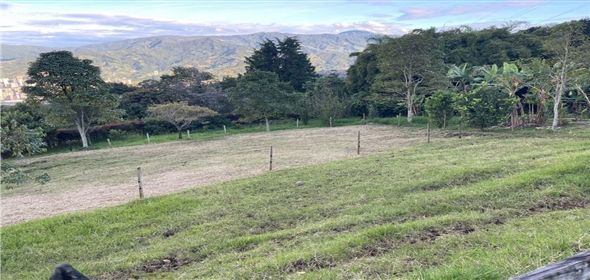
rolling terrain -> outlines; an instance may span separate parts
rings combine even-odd
[[[129,81],[136,83],[146,79],[157,77],[168,72],[174,66],[190,66],[213,73],[219,78],[227,75],[232,76],[244,71],[244,57],[251,55],[254,49],[266,38],[273,39],[288,36],[295,36],[300,40],[303,52],[307,53],[317,72],[337,71],[344,72],[353,61],[348,54],[365,49],[367,39],[377,35],[362,31],[350,31],[337,34],[325,34],[303,35],[280,33],[258,33],[246,35],[220,36],[163,36],[132,39],[63,49],[71,51],[78,57],[93,60],[94,65],[101,67],[103,79],[110,81]],[[12,77],[25,75],[29,63],[35,60],[40,53],[47,52],[55,49],[45,47],[1,45],[1,59],[2,77]]]
[[[590,147],[588,127],[570,128],[554,132],[529,130],[512,133],[503,130],[469,135],[460,139],[445,133],[437,134],[429,144],[425,143],[424,129],[366,125],[354,127],[307,129],[238,135],[205,141],[192,140],[53,155],[20,160],[18,164],[33,172],[51,172],[53,179],[50,186],[15,189],[2,198],[3,215],[17,211],[18,204],[6,205],[7,200],[29,197],[21,203],[30,209],[42,207],[42,199],[48,199],[52,207],[67,208],[86,195],[92,195],[105,206],[120,204],[98,199],[114,192],[129,192],[128,203],[117,206],[66,214],[2,226],[2,279],[47,279],[55,265],[67,261],[92,279],[497,279],[507,279],[589,249],[590,203]],[[137,195],[135,167],[145,167],[145,190],[153,193],[143,200],[132,199]],[[277,170],[268,171],[268,148],[274,145]],[[356,155],[356,130],[362,130],[363,140],[361,155]],[[71,193],[73,200],[51,200],[58,193]]]

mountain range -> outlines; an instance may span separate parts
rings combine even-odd
[[[338,34],[315,34],[259,33],[244,35],[218,36],[162,36],[131,39],[83,46],[71,48],[54,48],[33,46],[1,45],[1,77],[5,78],[9,77],[24,76],[30,62],[34,61],[40,53],[49,52],[55,50],[65,50],[72,51],[75,56],[84,59],[91,59],[94,65],[100,67],[103,79],[114,82],[128,82],[135,83],[169,73],[170,69],[177,66],[195,67],[202,71],[211,72],[219,78],[226,76],[234,76],[245,71],[244,60],[267,38],[272,40],[281,39],[287,36],[298,38],[303,52],[307,53],[317,72],[344,72],[354,60],[349,57],[350,53],[361,51],[365,48],[368,39],[378,35],[363,31],[349,31]]]

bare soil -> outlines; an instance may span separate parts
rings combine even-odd
[[[426,142],[426,130],[379,125],[364,125],[332,128],[304,129],[228,136],[220,139],[202,141],[194,140],[68,153],[18,160],[16,164],[36,172],[47,172],[53,180],[44,186],[28,185],[10,190],[3,190],[1,194],[1,211],[2,225],[8,225],[61,214],[122,204],[138,198],[137,167],[141,166],[145,197],[172,193],[195,187],[200,187],[219,182],[261,174],[269,171],[269,149],[273,146],[273,170],[278,170],[327,162],[357,156],[357,132],[361,131],[361,156],[379,153],[397,147]],[[435,132],[430,138],[442,141],[442,136]]]

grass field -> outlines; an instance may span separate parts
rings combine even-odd
[[[296,147],[292,139],[323,144],[301,147],[290,155],[289,163],[277,161],[278,170],[266,172],[268,158],[248,157],[257,149],[232,147],[239,156],[230,160],[258,170],[240,178],[191,189],[167,196],[155,196],[113,207],[41,219],[2,227],[2,279],[47,279],[56,263],[67,262],[94,279],[233,279],[350,279],[373,278],[396,279],[504,279],[518,275],[590,248],[590,130],[564,130],[554,133],[489,133],[457,139],[435,135],[431,144],[425,143],[423,130],[377,126],[366,126],[384,130],[382,134],[366,131],[367,143],[382,143],[363,146],[363,156],[356,156],[356,127],[309,130],[299,135],[302,131],[237,136],[233,141],[246,145],[262,141],[260,153],[267,155],[266,147],[283,140],[285,147]],[[138,147],[83,152],[85,157],[98,154],[96,160],[87,162],[85,166],[110,166],[112,172],[104,179],[106,184],[119,177],[134,177],[136,165]],[[148,175],[150,185],[177,183],[171,174],[181,174],[182,154],[159,153],[156,162],[179,162],[166,168],[160,163],[158,174]],[[46,194],[78,193],[78,189],[72,181],[83,175],[92,184],[102,176],[71,169],[44,190]],[[44,156],[30,160],[31,167],[60,169],[59,164],[82,164],[82,159],[67,154],[54,156],[55,160],[43,162]],[[34,205],[39,186],[12,190],[2,201],[3,216],[12,209],[5,206],[6,200],[28,197]],[[154,145],[168,153],[181,147],[186,155],[194,152],[187,148],[197,141]],[[228,163],[216,161],[202,150],[197,158],[209,166]],[[204,146],[224,141],[219,147],[227,147],[227,139],[197,142]],[[185,178],[187,184],[212,171],[207,169],[203,174]],[[116,150],[122,166],[108,158]],[[323,160],[309,159],[316,154],[318,159],[333,154],[340,155]],[[107,186],[98,184],[89,186],[99,191]],[[226,149],[213,149],[230,157]],[[122,171],[124,164],[132,166],[130,171]],[[309,155],[301,153],[315,147]],[[73,184],[56,184],[57,180]],[[295,181],[306,182],[297,187]],[[135,192],[134,182],[128,185]]]

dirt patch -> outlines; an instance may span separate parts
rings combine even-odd
[[[141,265],[134,270],[148,273],[161,272],[168,272],[176,270],[180,267],[194,262],[193,260],[185,259],[178,259],[172,256],[164,258],[158,260],[149,262]]]
[[[380,125],[362,125],[345,127],[306,129],[237,135],[214,140],[193,140],[108,149],[92,150],[60,154],[17,161],[17,165],[24,166],[47,172],[53,180],[44,186],[25,186],[2,192],[1,205],[2,225],[8,225],[61,214],[122,204],[138,198],[137,167],[141,165],[144,191],[146,197],[162,195],[219,182],[246,177],[268,172],[269,147],[273,145],[273,170],[278,170],[322,163],[357,156],[357,133],[361,130],[361,156],[384,152],[392,148],[426,142],[424,130]],[[442,136],[434,132],[430,138],[442,140]]]
[[[335,264],[327,260],[316,257],[309,260],[305,260],[299,259],[289,264],[282,270],[287,273],[300,272],[306,272],[326,268],[334,267]]]
[[[566,197],[562,197],[554,201],[547,201],[541,202],[534,206],[529,208],[528,211],[530,215],[541,212],[556,211],[579,209],[586,208],[590,206],[590,199],[572,198]]]
[[[174,256],[169,256],[160,259],[143,263],[129,270],[120,271],[112,273],[106,273],[93,279],[109,280],[122,279],[172,279],[170,278],[166,278],[166,276],[170,277],[174,276],[170,273],[177,270],[182,267],[202,260],[180,259]]]

